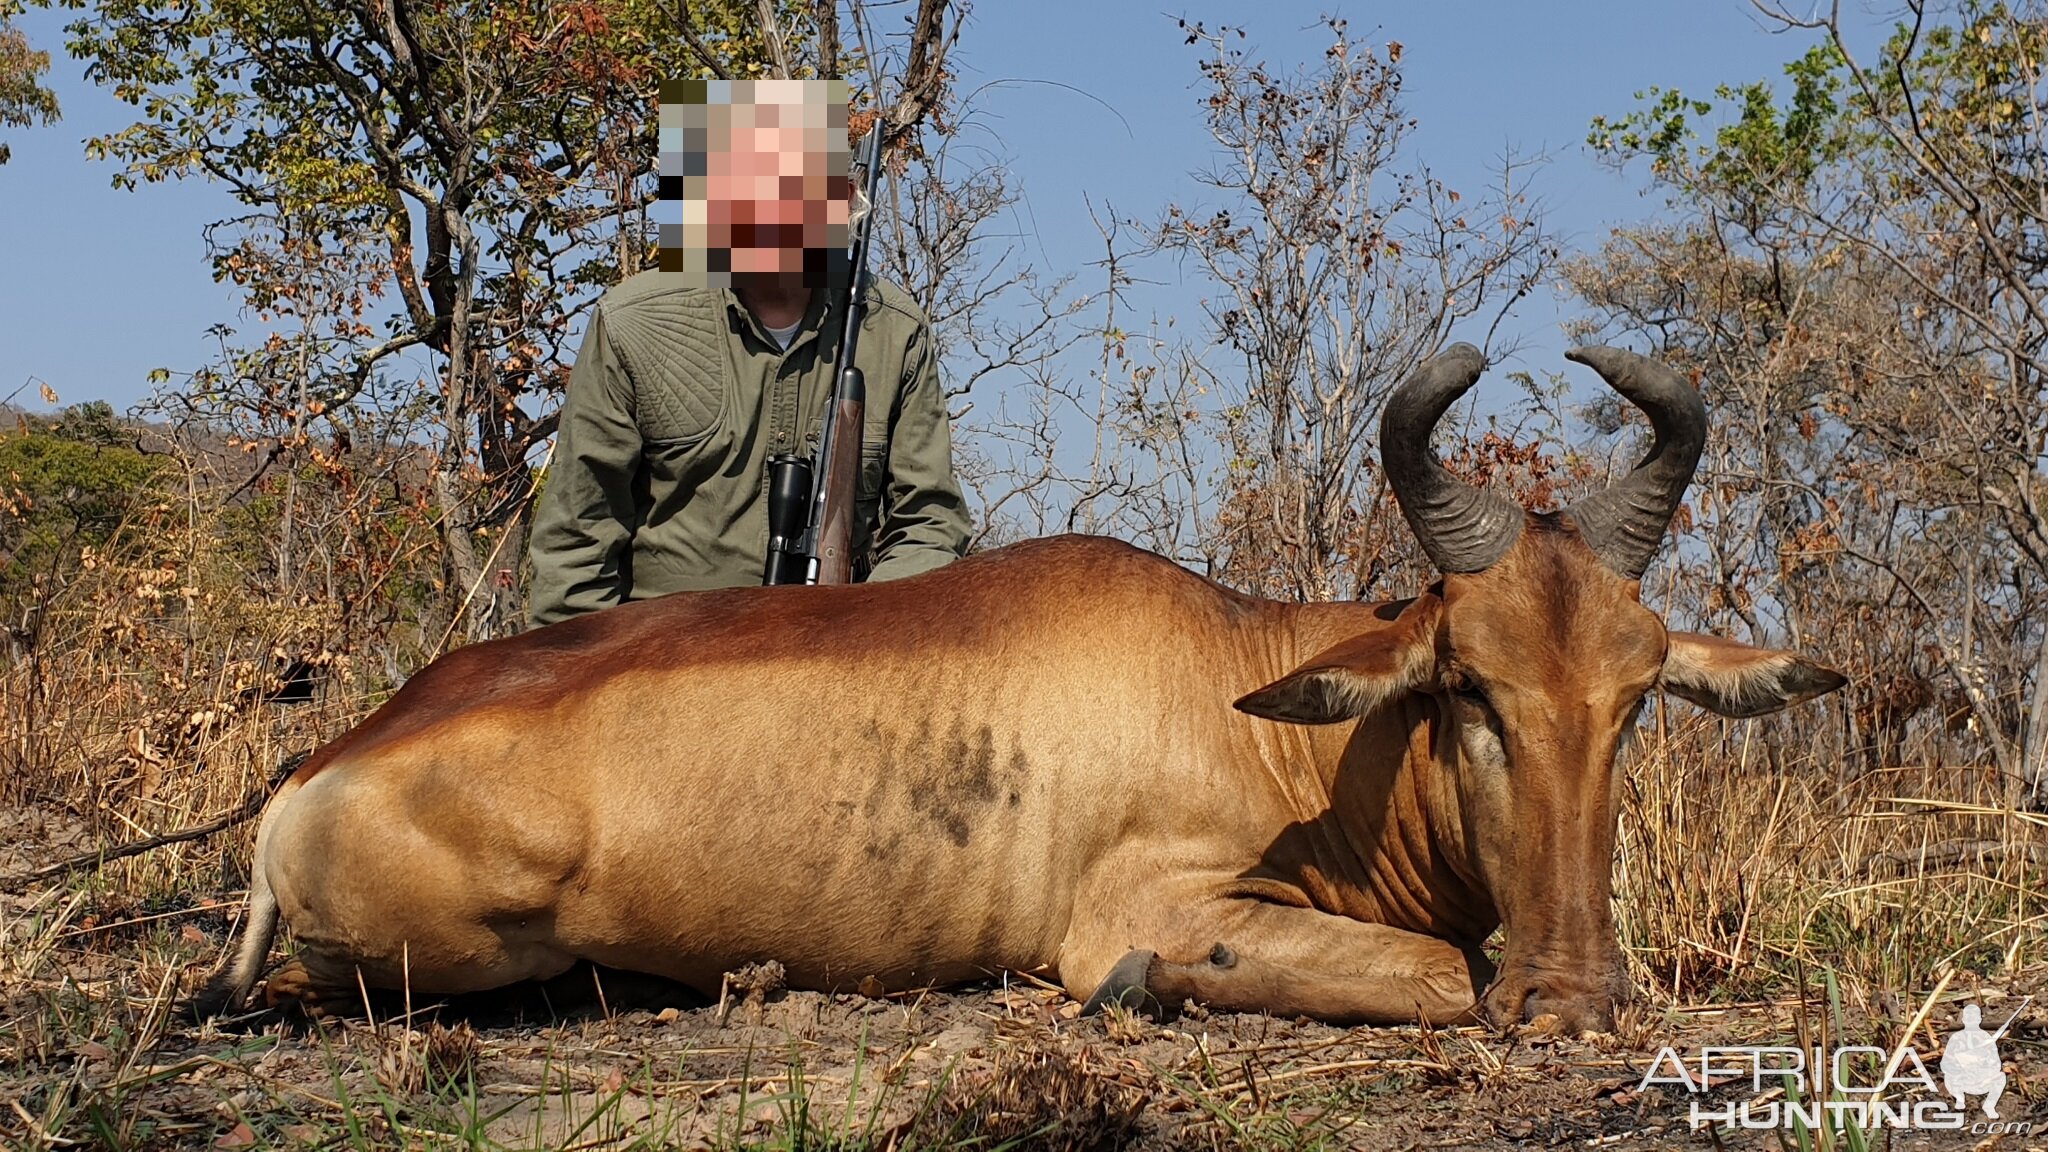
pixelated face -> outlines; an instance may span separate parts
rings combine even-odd
[[[850,160],[847,132],[848,89],[844,80],[690,80],[663,83],[660,113],[661,269],[698,275],[711,283],[724,283],[731,273],[798,271],[803,267],[804,252],[847,245]]]

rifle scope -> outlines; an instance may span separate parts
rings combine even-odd
[[[806,581],[809,559],[803,539],[808,530],[813,486],[813,466],[805,456],[783,454],[770,457],[769,522],[770,536],[763,585],[801,584]]]

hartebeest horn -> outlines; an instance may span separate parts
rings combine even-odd
[[[1609,347],[1580,347],[1566,353],[1568,359],[1590,366],[1612,387],[1648,416],[1655,434],[1650,451],[1627,477],[1565,509],[1586,542],[1608,567],[1630,579],[1639,579],[1657,552],[1666,529],[1691,480],[1704,446],[1707,428],[1705,408],[1698,390],[1670,368],[1635,353]]]
[[[1525,513],[1514,501],[1457,480],[1444,469],[1429,445],[1434,427],[1448,407],[1475,384],[1486,364],[1483,354],[1470,344],[1458,342],[1424,364],[1390,396],[1382,416],[1380,438],[1382,463],[1398,503],[1423,549],[1439,569],[1447,573],[1472,573],[1489,567],[1505,554],[1520,533]]]

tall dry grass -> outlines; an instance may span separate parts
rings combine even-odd
[[[1779,721],[1791,738],[1774,756],[1767,751],[1761,723],[1732,724],[1669,701],[1639,737],[1625,772],[1617,887],[1618,922],[1637,985],[1655,1004],[1770,998],[1804,986],[1811,975],[1831,969],[1853,1003],[1887,1017],[1945,972],[1987,978],[2042,957],[2041,864],[2048,856],[2042,816],[2007,806],[2013,790],[1993,770],[1979,766],[1906,761],[1845,776],[1813,728],[1796,717]]]

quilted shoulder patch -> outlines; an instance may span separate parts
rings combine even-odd
[[[702,291],[680,291],[628,300],[617,306],[605,308],[604,318],[614,348],[635,388],[635,409],[642,436],[651,441],[691,440],[711,431],[722,413],[727,389],[726,325],[719,295]]]

